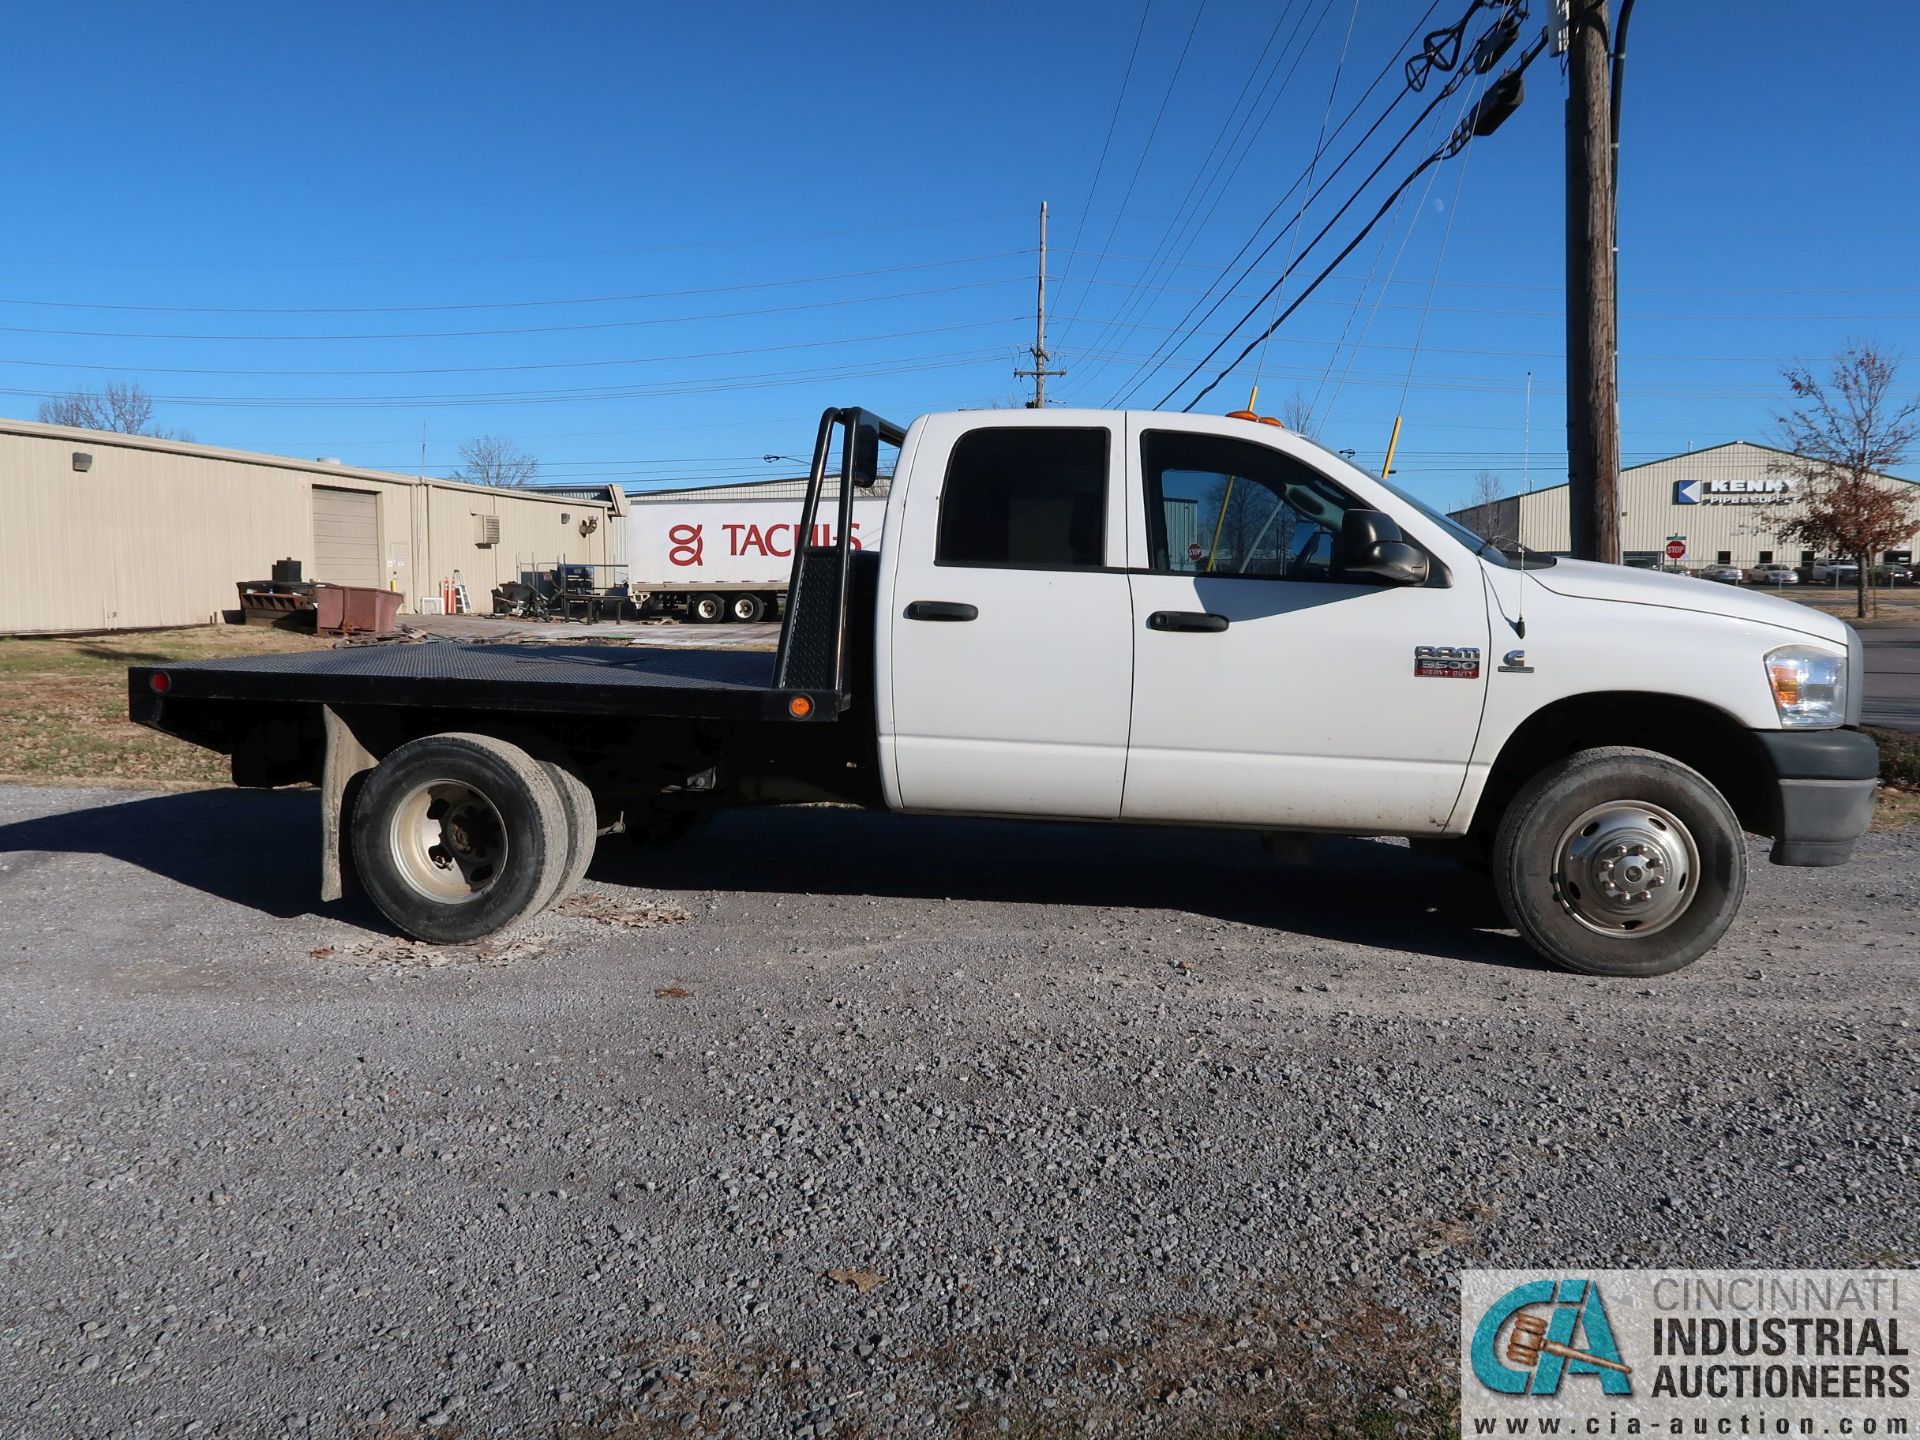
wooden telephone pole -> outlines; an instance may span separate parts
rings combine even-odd
[[[1605,0],[1572,0],[1568,32],[1569,95],[1566,114],[1566,387],[1571,549],[1575,558],[1618,564],[1621,558],[1614,201],[1608,8]]]
[[[1027,408],[1045,408],[1045,382],[1048,377],[1065,375],[1064,369],[1048,368],[1049,353],[1046,347],[1046,273],[1048,205],[1043,201],[1040,208],[1039,223],[1039,254],[1036,314],[1036,339],[1030,351],[1034,361],[1033,370],[1015,368],[1015,378],[1032,378],[1034,382],[1034,395]]]

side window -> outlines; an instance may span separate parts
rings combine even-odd
[[[1268,447],[1230,438],[1169,431],[1149,431],[1142,436],[1150,568],[1154,572],[1317,581],[1333,580],[1332,548],[1343,517],[1357,502],[1311,466]]]
[[[935,560],[940,565],[1030,568],[1098,568],[1104,566],[1109,466],[1109,432],[1102,428],[1048,428],[1024,426],[975,430],[963,435],[953,448],[942,494]]]

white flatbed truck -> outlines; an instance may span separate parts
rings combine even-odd
[[[1734,918],[1748,881],[1747,831],[1771,837],[1775,864],[1844,863],[1873,811],[1878,752],[1858,726],[1863,664],[1859,640],[1843,623],[1798,603],[1657,573],[1501,552],[1414,499],[1299,436],[1247,418],[1064,410],[930,414],[903,430],[859,409],[831,409],[820,422],[802,534],[832,516],[832,543],[796,546],[778,653],[432,643],[132,669],[132,718],[232,756],[236,784],[322,786],[326,894],[357,880],[398,930],[430,942],[467,942],[525,921],[579,882],[599,835],[615,827],[663,841],[719,807],[833,800],[894,811],[1239,828],[1276,834],[1402,836],[1487,869],[1509,918],[1538,952],[1583,973],[1640,977],[1678,969],[1711,949]],[[851,504],[876,479],[881,445],[899,447],[879,553],[848,545]]]

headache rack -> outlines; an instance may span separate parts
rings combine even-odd
[[[852,704],[846,649],[851,556],[852,503],[854,489],[871,489],[879,478],[880,443],[901,446],[906,430],[862,408],[828,408],[820,421],[798,533],[809,541],[815,534],[836,429],[841,432],[836,514],[829,544],[796,543],[782,631],[774,666],[773,687],[785,700],[789,717],[800,720],[833,720]]]

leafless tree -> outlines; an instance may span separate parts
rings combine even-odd
[[[458,449],[463,463],[449,475],[451,479],[465,483],[501,487],[524,487],[532,484],[538,477],[540,463],[537,458],[524,452],[510,439],[483,434],[462,444]]]
[[[1852,557],[1857,565],[1857,616],[1867,616],[1870,568],[1877,553],[1911,536],[1920,523],[1908,487],[1888,485],[1881,477],[1906,460],[1920,441],[1920,396],[1900,401],[1894,393],[1900,358],[1853,339],[1832,360],[1825,380],[1803,365],[1782,372],[1796,403],[1775,414],[1783,448],[1792,453],[1771,466],[1797,482],[1799,513],[1782,527],[1782,533],[1827,554]]]
[[[1300,389],[1296,388],[1281,407],[1278,416],[1286,428],[1307,438],[1313,438],[1317,428],[1311,402]]]
[[[1503,493],[1505,487],[1501,477],[1491,470],[1483,469],[1473,474],[1465,506],[1458,517],[1470,530],[1498,546],[1515,544],[1517,537],[1511,532],[1516,528],[1517,518],[1513,503],[1506,502]]]
[[[1298,514],[1267,487],[1241,477],[1223,477],[1209,488],[1198,508],[1200,540],[1210,559],[1201,561],[1202,568],[1221,574],[1285,574],[1299,520]]]
[[[186,432],[170,430],[153,424],[154,400],[137,382],[108,382],[100,392],[82,388],[39,404],[37,414],[42,423],[108,432],[187,440],[192,438]]]

